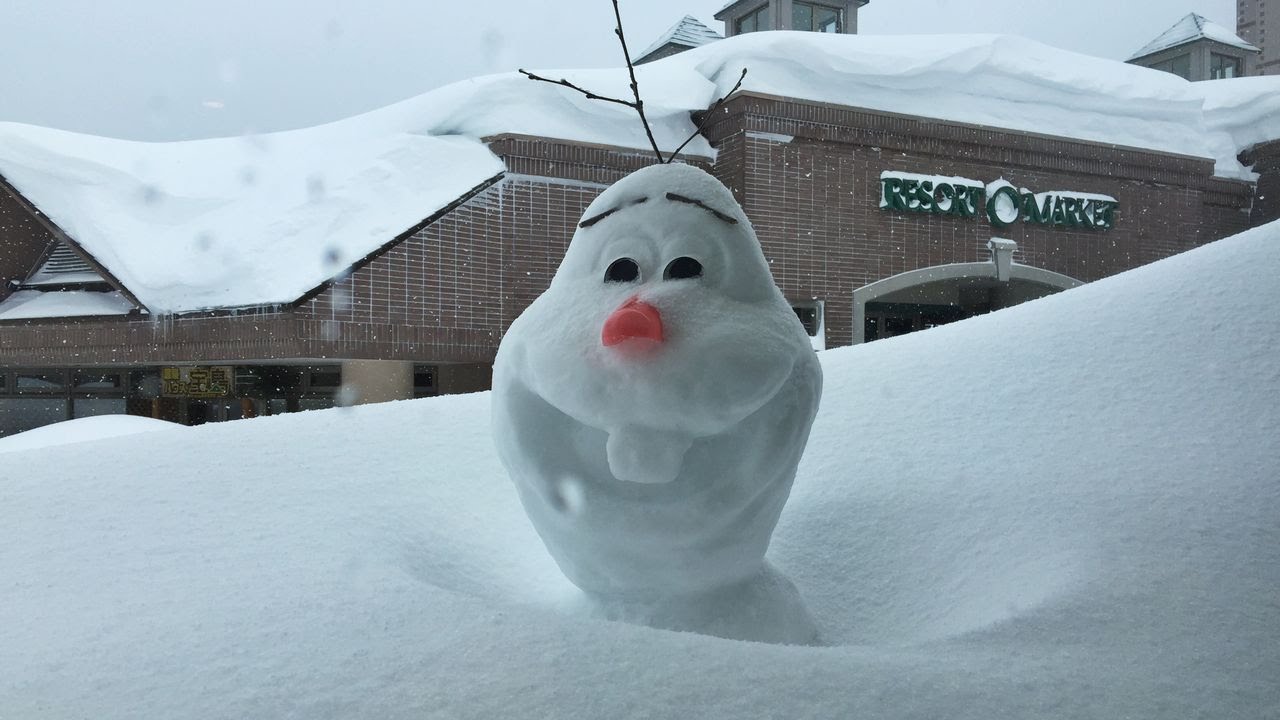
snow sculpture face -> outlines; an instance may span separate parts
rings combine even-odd
[[[804,330],[774,283],[752,228],[727,188],[705,172],[686,165],[658,165],[639,170],[606,190],[588,207],[549,289],[518,318],[504,338],[494,367],[494,438],[533,524],[568,577],[585,590],[607,594],[692,592],[733,582],[759,570],[770,535],[787,495],[817,404],[822,376]]]

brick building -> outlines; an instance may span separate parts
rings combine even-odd
[[[586,206],[606,185],[655,160],[647,150],[581,139],[501,131],[477,137],[476,144],[501,162],[501,169],[419,213],[419,218],[288,300],[195,311],[157,312],[100,256],[86,250],[73,229],[63,228],[19,182],[3,182],[0,200],[0,435],[70,417],[123,411],[193,423],[361,402],[486,389],[498,342],[513,319],[546,287]],[[1280,145],[1263,143],[1249,149],[1262,181],[1215,175],[1215,158],[771,94],[748,88],[732,95],[701,127],[705,151],[684,158],[709,170],[730,187],[753,223],[777,281],[820,348],[857,344],[980,314],[1134,268],[1274,219],[1278,208],[1254,197],[1280,176]],[[21,309],[51,298],[64,301],[91,296],[90,309],[53,314]]]

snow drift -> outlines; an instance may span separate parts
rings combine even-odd
[[[768,557],[797,584],[830,647],[807,648],[736,642],[589,619],[574,614],[575,589],[564,581],[529,525],[492,450],[487,395],[460,396],[250,420],[4,455],[0,485],[0,714],[19,718],[416,717],[948,717],[1259,717],[1274,713],[1280,700],[1280,460],[1280,329],[1270,309],[1280,303],[1280,224],[1272,224],[1142,268],[1021,306],[929,331],[821,354],[826,382],[821,411]]]

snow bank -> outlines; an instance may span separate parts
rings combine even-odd
[[[0,122],[0,172],[156,313],[291,302],[504,168],[481,140],[506,132],[645,149],[650,145],[632,109],[590,100],[570,90],[508,72],[457,83],[373,112],[315,128],[250,137],[156,144],[106,139]],[[756,92],[1211,158],[1223,177],[1250,177],[1235,158],[1245,144],[1280,137],[1277,87],[1263,78],[1191,84],[1171,74],[1059,50],[1026,39],[1004,36],[848,36],[776,32],[744,34],[639,67],[637,73],[658,144],[669,151],[694,132],[689,111],[704,109],[749,69],[743,89]],[[616,97],[629,97],[627,72],[619,69],[536,72]],[[700,137],[685,152],[709,156],[710,146]]]
[[[187,430],[186,426],[170,422],[144,417],[120,415],[106,415],[73,419],[36,428],[0,439],[0,453],[52,448],[65,445],[163,430]]]
[[[825,398],[768,558],[797,584],[830,647],[802,648],[736,642],[589,619],[575,614],[575,595],[537,539],[492,449],[486,393],[206,425],[183,433],[151,433],[113,443],[9,454],[0,466],[0,707],[15,717],[691,717],[1062,717],[1260,717],[1272,712],[1280,692],[1280,488],[1276,487],[1280,326],[1256,308],[1280,304],[1280,224],[1273,224],[1117,276],[994,314],[907,336],[823,353]]]
[[[1223,152],[1239,152],[1256,144],[1280,139],[1280,76],[1259,76],[1196,83],[1192,85],[1204,100],[1205,121],[1210,130],[1227,136],[1229,142],[1225,143]]]

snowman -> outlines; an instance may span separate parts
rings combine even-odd
[[[763,561],[770,538],[787,497],[820,400],[821,370],[804,329],[775,283],[749,221],[726,187],[706,172],[685,164],[660,164],[641,169],[608,188],[589,206],[548,289],[512,324],[496,355],[492,398],[494,440],[529,518],[562,571],[604,616],[731,637],[799,643],[812,641],[816,633],[793,585]]]

